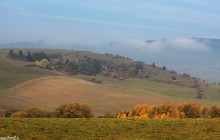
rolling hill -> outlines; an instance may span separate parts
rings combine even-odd
[[[101,115],[109,111],[116,112],[120,110],[129,109],[135,105],[144,103],[151,104],[168,103],[166,102],[174,103],[178,103],[186,101],[197,102],[207,105],[219,104],[220,94],[220,85],[209,83],[201,80],[199,81],[202,87],[205,91],[205,96],[201,99],[196,99],[196,90],[190,87],[193,83],[193,79],[181,77],[178,74],[149,67],[151,75],[148,79],[132,78],[121,80],[117,78],[103,76],[101,75],[94,76],[82,75],[67,75],[61,72],[41,69],[34,67],[26,67],[27,62],[20,61],[11,59],[7,57],[8,49],[2,49],[0,52],[0,98],[0,106],[7,109],[16,108],[20,109],[22,108],[37,107],[51,109],[61,104],[78,102],[89,103],[93,108],[96,116]],[[104,54],[99,54],[95,53],[63,50],[39,49],[29,49],[33,52],[43,51],[49,54],[60,53],[66,58],[70,58],[77,55],[83,57],[85,56],[108,61],[112,61],[114,64],[125,63],[130,63],[134,61],[123,57],[112,58],[115,56]],[[171,78],[174,74],[182,85],[168,83],[164,81]],[[95,78],[102,81],[102,84],[98,84],[87,80],[92,78]],[[24,53],[28,51],[28,49],[24,49]]]
[[[220,39],[208,38],[177,38],[175,39],[171,39],[149,40],[139,40],[131,39],[114,42],[110,42],[98,44],[92,44],[88,45],[84,44],[64,43],[58,41],[42,40],[35,42],[19,42],[0,44],[0,48],[52,48],[84,51],[90,51],[98,53],[109,53],[116,54],[120,53],[120,55],[128,57],[134,60],[144,61],[146,63],[150,64],[154,62],[158,64],[164,65],[179,72],[184,73],[188,73],[197,77],[213,82],[219,83],[220,81],[219,74],[220,66],[218,62],[219,58]]]

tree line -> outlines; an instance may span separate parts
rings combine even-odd
[[[40,60],[45,59],[49,60],[49,56],[44,52],[38,52],[32,53],[29,51],[28,50],[27,54],[23,53],[23,52],[22,50],[17,51],[19,52],[15,52],[13,51],[15,50],[11,49],[8,54],[8,57],[15,59],[17,59],[26,61],[30,61],[34,62],[37,61],[42,61]]]
[[[78,63],[73,61],[69,61],[69,59],[66,60],[64,64],[60,64],[62,65],[64,70],[69,73],[72,74],[77,74],[94,75],[99,74],[102,70],[102,62],[99,60],[88,57],[88,59],[86,56],[85,58],[80,60]]]

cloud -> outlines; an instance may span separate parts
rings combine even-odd
[[[129,48],[133,48],[143,51],[147,51],[145,50],[150,51],[160,51],[162,47],[162,42],[158,40],[159,41],[155,41],[155,42],[150,44],[145,42],[145,41],[137,39],[130,39],[126,40],[123,40],[119,42],[120,46],[125,46]]]
[[[205,51],[210,49],[209,46],[208,46],[197,41],[193,39],[181,38],[177,39],[169,39],[164,41],[165,46],[166,46],[179,49],[192,50],[198,50]]]
[[[148,42],[141,40],[137,39],[133,39],[123,40],[119,42],[120,46],[125,46],[130,48],[134,48],[139,50],[142,51],[151,51],[149,52],[162,51],[168,49],[186,50],[193,51],[207,51],[211,48],[210,47],[206,45],[201,43],[194,39],[182,38],[178,38],[180,39],[170,39],[158,40],[148,41]]]

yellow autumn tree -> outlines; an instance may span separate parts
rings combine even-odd
[[[141,104],[143,105],[138,105],[134,106],[134,107],[131,111],[129,115],[129,117],[136,118],[148,118],[149,116],[149,112],[151,108],[151,107],[145,104]]]
[[[118,111],[120,112],[116,113],[116,118],[124,119],[129,117],[130,111]]]
[[[44,69],[48,69],[49,67],[49,61],[47,59],[43,59],[40,61],[36,61],[35,64],[37,66]]]

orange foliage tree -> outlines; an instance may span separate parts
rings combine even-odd
[[[26,110],[16,112],[11,115],[11,117],[16,118],[47,118],[51,116],[51,113],[49,111],[37,108],[32,108],[28,109],[24,109]]]
[[[185,102],[178,105],[175,105],[167,103],[168,104],[150,105],[142,104],[134,106],[133,109],[126,111],[119,111],[116,115],[117,118],[154,118],[158,119],[165,118],[220,118],[220,107],[216,106],[206,107],[208,106],[201,106],[200,104],[194,103]]]

